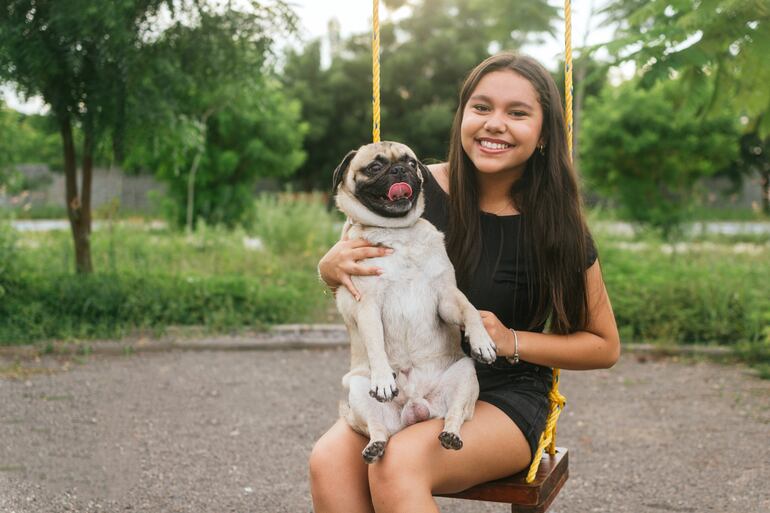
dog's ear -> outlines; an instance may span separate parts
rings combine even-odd
[[[344,157],[342,161],[335,170],[333,174],[333,181],[332,194],[336,194],[339,186],[342,182],[345,174],[350,164],[350,163],[357,153],[357,150],[352,150]]]
[[[417,160],[418,165],[420,169],[421,170],[423,183],[427,181],[428,179],[428,175],[432,172],[427,168],[428,167],[419,160]]]

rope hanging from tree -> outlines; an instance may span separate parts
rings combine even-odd
[[[373,21],[372,44],[373,87],[373,93],[372,97],[373,107],[373,142],[380,142],[380,39],[379,16],[379,0],[373,0]]]
[[[541,436],[526,478],[527,482],[532,482],[535,478],[542,457],[545,450],[551,455],[555,454],[556,425],[559,417],[566,403],[566,399],[559,391],[560,370],[554,367],[552,388],[549,394],[550,406],[545,428]],[[573,95],[572,72],[571,21],[571,0],[565,0],[565,120],[570,160],[573,158],[573,118],[572,111]],[[373,142],[380,142],[380,37],[379,14],[379,0],[373,0],[372,62],[373,70]]]

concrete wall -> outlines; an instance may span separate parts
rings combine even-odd
[[[146,175],[134,176],[125,176],[119,168],[95,168],[93,173],[92,194],[92,208],[96,209],[117,199],[122,210],[139,211],[152,209],[153,205],[148,195],[152,191],[161,196],[165,193],[165,185],[157,181],[151,176]],[[64,205],[65,197],[65,181],[63,173],[51,173],[47,166],[41,165],[23,165],[16,167],[33,183],[34,188],[29,195],[29,200],[33,206],[54,205]]]

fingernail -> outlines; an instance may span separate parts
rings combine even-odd
[[[360,302],[361,297],[360,295],[356,295],[355,297],[356,301],[359,301]]]
[[[384,272],[384,270],[382,269],[378,269],[377,271],[377,275],[382,275]]]
[[[389,248],[385,250],[385,253],[388,254],[392,254],[394,251],[395,250]]]

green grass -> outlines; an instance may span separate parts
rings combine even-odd
[[[70,232],[64,231],[16,235],[7,228],[0,230],[0,344],[17,344],[49,339],[117,338],[137,329],[161,330],[170,325],[201,325],[212,331],[222,331],[287,322],[301,322],[327,305],[317,278],[316,265],[319,258],[336,240],[338,219],[326,212],[319,198],[297,202],[264,197],[258,200],[256,210],[261,217],[253,230],[229,230],[201,225],[194,234],[186,234],[166,229],[155,230],[148,225],[112,223],[92,233],[92,257],[96,273],[85,277],[73,275],[74,260]],[[257,237],[262,240],[261,246],[255,246]]]
[[[92,234],[93,277],[75,277],[70,231],[16,234],[0,222],[0,345],[67,339],[117,338],[138,329],[160,333],[169,326],[201,326],[213,333],[286,322],[305,322],[323,319],[331,304],[316,277],[316,262],[338,238],[341,217],[327,212],[320,197],[305,197],[293,200],[286,196],[263,196],[257,201],[252,228],[230,230],[202,225],[192,235],[139,223],[110,222]],[[725,236],[691,237],[672,245],[663,243],[651,232],[618,237],[604,231],[592,215],[604,275],[623,341],[665,344],[713,344],[733,347],[739,357],[770,374],[770,296],[765,285],[770,272],[770,235],[757,235],[745,240]]]
[[[764,338],[763,328],[770,324],[770,296],[763,285],[770,270],[770,244],[754,248],[757,253],[736,253],[734,244],[694,244],[684,245],[671,253],[671,246],[648,241],[632,246],[600,238],[599,245],[605,279],[619,326],[626,340],[664,343],[736,345],[740,341],[755,341]]]

